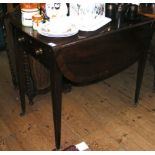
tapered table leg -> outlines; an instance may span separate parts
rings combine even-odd
[[[147,54],[148,53],[144,53],[141,57],[138,62],[138,66],[137,77],[136,83],[135,98],[135,105],[139,104],[138,103],[139,96],[142,83],[144,71],[146,62]]]
[[[154,74],[153,87],[154,92],[155,90],[155,66],[153,66]]]
[[[21,107],[21,114],[19,115],[24,115],[25,113],[25,88],[24,71],[24,63],[23,65],[24,59],[24,51],[20,50],[18,46],[18,38],[16,38],[16,32],[14,28],[13,28],[11,23],[10,22],[9,18],[6,17],[5,22],[5,26],[7,29],[6,34],[7,32],[7,38],[6,38],[8,42],[7,45],[9,50],[8,57],[10,61],[11,72],[13,77],[12,76],[14,86],[17,87],[19,87],[19,92]],[[14,57],[15,55],[15,61],[12,59],[13,64],[15,64],[16,68],[13,69],[12,66],[10,56]],[[16,71],[17,75],[15,77],[15,73]]]
[[[55,135],[55,139],[56,149],[58,150],[60,149],[61,135],[61,111],[62,95],[62,76],[56,64],[54,64],[52,68],[53,68],[50,75],[51,79],[51,92],[52,90],[51,94],[52,98],[53,114],[54,128]]]
[[[17,70],[18,68],[18,74],[17,72],[18,76],[19,90],[20,101],[21,107],[21,111],[20,116],[23,116],[24,115],[26,110],[25,101],[25,80],[24,69],[24,65],[22,61],[23,59],[23,55],[21,54],[17,55],[19,56]],[[18,51],[21,53],[22,53],[22,51]]]
[[[24,67],[24,51],[19,48],[18,45],[17,40],[13,40],[15,41],[15,52],[16,58],[15,56],[16,62],[17,76],[18,80],[19,94],[20,98],[21,110],[20,116],[23,116],[24,115],[26,110],[25,101],[25,82]]]

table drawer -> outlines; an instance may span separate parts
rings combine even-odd
[[[42,43],[38,40],[34,38],[33,38],[27,34],[20,31],[21,30],[16,29],[15,32],[16,36],[16,40],[18,45],[21,49],[27,53],[31,54],[32,56],[36,58],[42,63],[46,65],[47,64],[46,68],[47,66],[48,68],[50,64],[51,66],[51,59],[52,49],[46,45]]]

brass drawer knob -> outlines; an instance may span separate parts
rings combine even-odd
[[[18,42],[24,42],[25,40],[25,38],[23,37],[19,37],[18,40]]]
[[[43,53],[43,49],[42,48],[38,48],[40,49],[35,50],[36,55],[39,55]]]

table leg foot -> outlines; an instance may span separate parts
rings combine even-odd
[[[25,111],[23,112],[21,112],[20,115],[21,117],[25,115]]]
[[[34,104],[33,100],[29,100],[29,105],[33,105]]]

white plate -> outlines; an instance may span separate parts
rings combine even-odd
[[[75,24],[64,22],[62,20],[62,22],[58,24],[58,22],[52,23],[53,22],[48,22],[40,24],[38,30],[37,30],[39,34],[40,34],[47,37],[67,37],[72,36],[78,33],[79,29],[77,28]]]
[[[103,26],[107,24],[111,21],[111,18],[105,17],[98,17],[98,18],[91,20],[92,19],[88,20],[88,17],[86,20],[88,21],[84,23],[85,22],[81,22],[81,24],[79,24],[79,30],[84,31],[95,31]],[[83,18],[82,20],[84,20]]]

